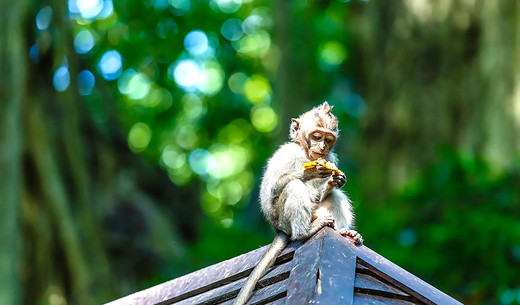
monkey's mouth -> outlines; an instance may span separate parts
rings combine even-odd
[[[317,159],[322,158],[326,155],[321,153],[320,153],[312,151],[311,152],[311,156],[313,159]]]

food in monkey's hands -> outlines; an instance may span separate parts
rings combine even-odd
[[[334,175],[343,174],[343,172],[337,168],[337,166],[333,163],[326,160],[322,158],[317,159],[317,160],[302,164],[306,171],[307,170],[311,171],[316,169],[319,164],[327,169],[332,170],[332,174]]]

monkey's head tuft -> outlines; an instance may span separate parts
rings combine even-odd
[[[338,121],[337,117],[332,114],[333,105],[331,106],[325,101],[324,103],[303,114],[302,116],[309,116],[312,114],[314,118],[313,122],[315,126],[331,130],[333,132],[338,133]]]

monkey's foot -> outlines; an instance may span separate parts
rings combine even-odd
[[[343,228],[339,230],[339,233],[344,236],[347,236],[352,238],[356,244],[361,245],[363,244],[363,239],[361,235],[361,234],[354,230],[348,230],[344,228]]]

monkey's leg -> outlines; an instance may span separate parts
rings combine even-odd
[[[293,240],[304,239],[309,237],[316,233],[318,230],[327,225],[333,226],[334,220],[329,214],[312,220],[312,213],[316,205],[311,199],[311,195],[307,186],[300,180],[293,180],[289,182],[284,190],[285,196],[284,195],[285,201],[284,205],[281,227],[281,229],[286,232],[290,232],[290,235]]]

